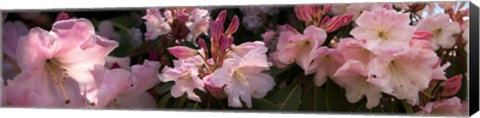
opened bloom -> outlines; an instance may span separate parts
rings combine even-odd
[[[145,23],[147,30],[147,31],[145,34],[147,40],[153,40],[157,38],[158,36],[166,34],[171,31],[171,28],[167,21],[167,18],[163,17],[159,10],[160,9],[150,8],[146,10],[146,15],[143,17],[142,18],[146,20]]]
[[[83,18],[81,19],[74,19],[58,21],[53,24],[52,31],[48,32],[40,28],[34,28],[29,31],[28,35],[20,39],[16,53],[17,63],[21,69],[21,73],[12,80],[7,82],[8,86],[5,87],[6,97],[6,102],[14,106],[43,107],[80,107],[88,103],[92,103],[97,95],[98,86],[90,71],[94,69],[94,65],[104,65],[106,56],[119,44],[94,34],[94,28],[91,22]]]
[[[306,75],[310,74],[315,72],[316,66],[313,62],[316,58],[315,50],[323,44],[327,36],[324,30],[314,26],[309,26],[304,31],[303,35],[297,32],[291,31],[285,31],[280,33],[279,41],[277,45],[277,50],[278,52],[276,56],[281,63],[288,64],[295,62],[304,70]]]
[[[451,116],[465,116],[469,113],[464,110],[464,106],[461,101],[458,97],[451,97],[453,98],[439,100],[432,102],[426,104],[425,106],[421,107],[423,109],[415,114],[426,115],[432,115]]]
[[[176,98],[180,97],[185,93],[187,93],[189,99],[199,102],[201,102],[201,100],[199,96],[194,93],[194,89],[199,89],[197,90],[205,91],[204,84],[199,75],[198,69],[196,64],[194,63],[190,63],[183,61],[178,61],[176,60],[174,68],[168,67],[163,68],[163,73],[160,78],[161,81],[166,82],[171,81],[175,81],[175,85],[171,88],[171,95]]]
[[[242,101],[246,104],[248,108],[252,107],[251,97],[259,99],[264,97],[268,91],[272,90],[275,83],[273,79],[270,75],[262,72],[268,70],[269,70],[269,62],[267,61],[266,50],[259,49],[255,49],[242,56],[242,57],[234,55],[233,57],[225,60],[222,67],[218,69],[213,72],[211,80],[211,84],[215,87],[220,88],[224,87],[223,91],[227,94],[229,106],[234,107],[241,107],[243,106],[241,102]]]
[[[341,67],[338,70],[334,75],[335,78],[332,80],[336,83],[346,89],[346,95],[347,99],[350,103],[354,103],[359,101],[365,96],[366,96],[368,101],[366,105],[366,107],[370,109],[376,106],[380,103],[380,99],[382,96],[381,94],[382,90],[381,88],[373,84],[371,84],[367,81],[368,77],[368,73],[366,69],[366,67],[362,62],[355,60],[351,60],[347,62]]]
[[[3,79],[13,79],[20,71],[15,65],[11,65],[17,62],[15,62],[16,58],[16,53],[18,41],[20,40],[20,37],[27,35],[28,31],[28,30],[27,26],[20,21],[16,21],[14,22],[6,22],[3,24],[2,37],[3,42],[2,43],[2,50],[4,54],[4,58],[2,66],[2,75]]]
[[[456,39],[453,34],[457,34],[461,32],[461,28],[459,24],[456,22],[451,22],[450,20],[450,16],[446,14],[436,14],[436,15],[428,17],[420,21],[418,25],[418,29],[421,30],[429,31],[433,33],[433,35],[429,40],[431,43],[433,50],[436,50],[440,48],[451,48],[455,45]]]
[[[408,14],[399,14],[394,10],[388,10],[381,8],[377,8],[379,9],[374,9],[370,12],[366,11],[361,14],[356,21],[357,26],[349,33],[354,37],[358,39],[364,39],[368,41],[365,45],[368,50],[373,50],[381,46],[391,47],[392,46],[399,47],[408,46],[409,42],[411,39],[415,30],[415,27],[409,25],[410,21]]]
[[[438,58],[435,53],[430,50],[413,48],[405,48],[401,50],[392,49],[394,50],[382,50],[382,53],[376,57],[369,63],[367,67],[369,72],[369,78],[367,81],[378,86],[382,88],[383,92],[392,95],[401,100],[406,100],[413,105],[417,104],[418,98],[418,92],[427,88],[432,77],[433,70],[432,66],[437,62]]]
[[[314,51],[314,56],[318,57],[312,62],[317,65],[315,75],[314,82],[316,86],[321,86],[326,82],[327,78],[327,77],[331,77],[331,79],[337,70],[339,68],[343,65],[344,61],[345,61],[343,55],[337,50],[339,49],[334,49],[325,47],[321,47]]]

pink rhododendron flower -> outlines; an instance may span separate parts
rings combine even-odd
[[[417,26],[419,30],[423,30],[432,32],[434,34],[430,39],[430,40],[433,50],[436,50],[440,48],[452,48],[455,44],[456,41],[454,36],[453,35],[461,32],[460,25],[456,22],[450,22],[450,18],[449,15],[445,14],[436,14],[436,15],[428,17],[420,21],[418,25]]]
[[[90,72],[94,67],[94,65],[103,65],[107,56],[112,50],[118,46],[118,43],[109,40],[94,34],[94,28],[90,21],[86,19],[71,19],[59,21],[53,24],[52,31],[48,32],[40,28],[35,28],[31,29],[26,37],[20,39],[16,53],[17,63],[21,69],[21,73],[12,80],[7,82],[9,84],[5,88],[7,93],[6,98],[7,102],[15,106],[46,107],[79,107],[94,101],[98,88],[96,81]]]
[[[234,54],[239,56],[243,56],[252,50],[257,49],[264,50],[268,50],[268,48],[266,48],[264,42],[259,41],[255,41],[253,42],[246,42],[239,45],[238,46],[232,45],[231,50]]]
[[[425,115],[432,115],[451,116],[464,116],[468,115],[468,112],[465,112],[461,109],[463,109],[463,106],[460,99],[457,97],[451,97],[453,98],[445,99],[444,99],[428,103],[423,107],[422,106],[422,111],[417,112],[416,114]]]
[[[451,63],[449,62],[446,63],[442,65],[440,65],[442,60],[439,59],[435,65],[433,67],[432,79],[435,80],[445,80],[447,79],[445,70],[449,67],[450,67]]]
[[[132,65],[131,70],[132,75],[131,82],[128,89],[124,91],[116,98],[114,102],[109,104],[109,106],[115,105],[113,107],[120,108],[131,109],[133,108],[152,109],[156,107],[156,102],[152,95],[148,94],[147,90],[154,87],[155,85],[159,83],[158,71],[161,65],[159,62],[155,61],[144,60],[143,65]]]
[[[216,69],[213,73],[211,82],[213,86],[220,88],[224,87],[224,92],[227,93],[229,106],[234,107],[243,107],[241,100],[245,103],[248,108],[252,108],[251,97],[256,98],[262,98],[274,87],[275,83],[273,79],[270,75],[262,72],[268,70],[269,70],[269,62],[267,61],[266,50],[254,49],[249,52],[242,57],[234,55],[234,57],[226,59],[223,64],[222,68]]]
[[[209,11],[208,13],[208,11],[204,9],[199,9],[197,8],[192,10],[189,17],[189,21],[188,21],[184,24],[189,28],[190,32],[186,39],[189,41],[194,41],[195,38],[202,33],[207,34],[208,29],[210,21]]]
[[[461,75],[457,75],[453,77],[452,77],[445,81],[441,84],[443,88],[442,92],[441,93],[442,96],[451,96],[456,94],[460,89],[462,85],[462,80],[463,76]]]
[[[156,103],[153,97],[146,92],[146,90],[151,88],[158,83],[158,69],[161,67],[159,62],[145,60],[144,65],[135,65],[130,68],[132,69],[117,68],[110,70],[102,66],[98,66],[92,72],[94,76],[97,80],[97,84],[100,86],[96,97],[96,101],[93,105],[97,108],[125,108],[129,109],[136,108],[156,108]],[[117,61],[124,61],[122,60],[114,60]]]
[[[390,47],[394,46],[395,47],[399,47],[408,46],[409,41],[412,39],[413,34],[415,30],[415,27],[409,25],[410,22],[408,14],[399,14],[394,10],[388,10],[381,8],[377,8],[379,9],[374,9],[370,12],[366,11],[362,13],[356,21],[358,27],[356,27],[350,32],[355,38],[360,39],[366,39],[367,41],[365,45],[367,49],[372,50],[381,46]]]
[[[394,96],[399,99],[404,100],[413,105],[417,104],[418,98],[418,92],[427,88],[432,77],[433,70],[432,66],[437,62],[438,58],[435,53],[430,50],[421,49],[413,48],[405,48],[401,50],[382,50],[380,54],[369,63],[367,67],[369,72],[369,78],[367,81],[378,86],[382,88],[383,92]]]
[[[308,26],[305,30],[303,35],[296,32],[286,31],[280,33],[279,41],[277,45],[277,50],[278,52],[276,56],[281,63],[288,64],[295,62],[304,70],[306,75],[314,73],[316,68],[316,64],[311,63],[316,57],[315,50],[322,45],[325,40],[326,36],[326,32],[318,27],[312,26]]]
[[[365,65],[367,65],[368,64],[370,60],[372,60],[375,56],[372,52],[366,49],[365,46],[366,40],[361,39],[345,38],[346,39],[341,39],[338,45],[338,48],[337,48],[346,60],[357,60],[361,62]]]
[[[92,73],[94,77],[98,82],[98,91],[96,96],[94,97],[93,104],[90,104],[98,108],[102,108],[106,106],[111,102],[121,93],[125,91],[129,88],[131,81],[131,73],[128,71],[124,69],[120,69],[120,68],[109,70],[101,65],[97,65],[97,66],[92,72]]]
[[[4,56],[8,56],[11,60],[4,59],[2,65],[2,75],[3,79],[13,79],[19,72],[18,68],[13,66],[12,63],[16,63],[16,55],[15,55],[17,48],[18,42],[22,36],[23,36],[27,35],[28,31],[28,30],[27,26],[20,21],[16,21],[14,22],[7,22],[3,23],[2,38],[3,42],[2,43],[2,50],[4,54]]]
[[[124,57],[122,58],[109,56],[106,59],[105,67],[106,67],[110,69],[114,69],[114,68],[115,65],[119,67],[117,68],[121,68],[129,70],[131,69],[130,65],[131,59],[128,57]]]
[[[198,68],[195,64],[187,63],[181,63],[176,62],[174,68],[166,67],[163,70],[162,69],[163,73],[160,78],[161,81],[166,82],[171,81],[175,81],[175,85],[171,88],[171,95],[176,98],[180,97],[185,93],[187,93],[189,99],[199,102],[201,102],[201,100],[199,96],[194,93],[194,89],[199,89],[197,90],[205,91],[204,84],[200,77],[199,76]]]
[[[147,30],[146,34],[145,35],[147,40],[153,40],[157,38],[158,36],[166,34],[171,31],[171,28],[167,21],[167,17],[168,18],[166,15],[164,18],[162,15],[159,10],[160,9],[150,8],[146,10],[146,15],[143,17],[142,18],[146,20],[145,23]],[[165,14],[167,14],[166,12]]]
[[[320,86],[322,86],[326,81],[328,76],[329,77],[333,77],[333,76],[337,70],[339,68],[343,65],[345,61],[343,56],[339,51],[338,49],[334,49],[325,47],[321,47],[313,51],[317,57],[314,61],[314,63],[312,63],[317,65],[315,75],[314,81],[315,85]]]
[[[366,105],[366,107],[370,109],[376,106],[380,103],[380,99],[382,96],[381,94],[382,90],[381,88],[367,82],[368,77],[368,73],[367,72],[366,67],[362,62],[355,60],[349,60],[343,65],[338,69],[334,75],[335,78],[332,80],[336,83],[346,89],[346,95],[347,99],[350,103],[354,103],[359,101],[365,96],[366,96],[368,101]]]

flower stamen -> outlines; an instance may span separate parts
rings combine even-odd
[[[68,97],[66,91],[64,87],[64,83],[63,82],[67,79],[68,75],[66,69],[61,68],[58,63],[58,62],[54,61],[56,60],[49,59],[46,61],[45,68],[49,74],[52,78],[55,83],[59,88],[62,93],[64,98],[64,102],[65,104],[69,104],[71,101]]]

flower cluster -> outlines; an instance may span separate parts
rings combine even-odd
[[[150,8],[123,16],[104,19],[90,19],[80,14],[60,12],[54,18],[41,12],[1,14],[10,18],[3,19],[2,46],[3,55],[2,68],[2,78],[0,85],[0,101],[3,106],[49,108],[100,108],[123,109],[185,108],[200,109],[244,109],[286,111],[313,111],[404,112],[421,115],[466,115],[468,111],[468,98],[464,84],[468,83],[468,76],[466,58],[468,54],[469,28],[469,11],[464,2],[437,2],[433,3],[404,3],[400,4],[382,3],[318,5],[299,5],[284,8],[268,6],[242,7],[231,10],[204,8]],[[444,11],[431,11],[440,8]],[[135,13],[138,17],[130,17]],[[142,25],[135,25],[135,21]]]

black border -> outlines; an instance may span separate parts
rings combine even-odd
[[[470,27],[469,42],[469,77],[469,114],[472,115],[475,113],[479,110],[479,78],[479,69],[478,71],[479,66],[478,62],[479,62],[479,14],[479,8],[473,2],[469,2],[470,6],[469,23]]]

